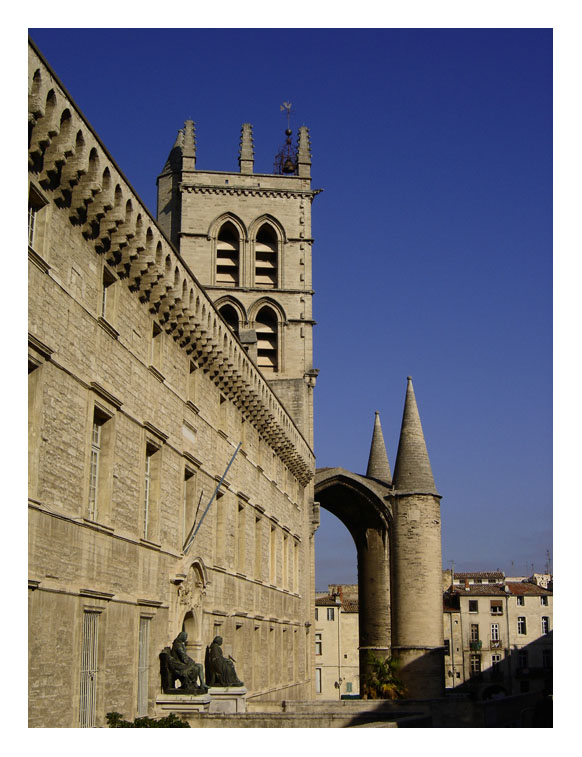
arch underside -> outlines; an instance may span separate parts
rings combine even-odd
[[[391,640],[390,565],[390,529],[392,521],[391,504],[385,499],[391,491],[387,484],[338,468],[316,470],[315,487],[315,496],[320,505],[337,517],[346,527],[354,539],[357,551],[358,574],[360,683],[364,682],[372,654],[383,659],[390,655]]]

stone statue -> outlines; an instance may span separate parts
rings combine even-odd
[[[166,646],[160,655],[162,686],[164,693],[193,693],[197,694],[206,693],[208,689],[204,681],[204,673],[202,664],[196,663],[186,652],[187,633],[183,631],[175,638],[171,649]],[[175,687],[176,680],[180,680],[180,688]]]
[[[206,651],[205,662],[207,680],[208,686],[228,687],[229,686],[242,686],[245,684],[238,679],[234,665],[235,660],[231,657],[225,658],[223,654],[221,646],[223,642],[222,637],[216,636]]]

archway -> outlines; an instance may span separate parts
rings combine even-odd
[[[390,531],[392,520],[391,507],[386,499],[391,490],[388,485],[350,472],[342,468],[327,468],[316,471],[315,486],[315,497],[319,504],[338,518],[346,527],[354,540],[357,553],[359,609],[359,659],[361,680],[365,673],[370,652],[379,657],[385,658],[390,655],[391,639],[390,595]]]

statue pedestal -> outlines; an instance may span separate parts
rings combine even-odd
[[[156,708],[157,712],[163,715],[172,712],[177,714],[182,713],[186,714],[196,712],[208,712],[211,700],[210,693],[197,695],[191,694],[162,694],[157,697],[156,702]]]
[[[210,696],[209,713],[242,713],[246,712],[246,699],[247,689],[243,686],[237,687],[210,687],[208,693]]]

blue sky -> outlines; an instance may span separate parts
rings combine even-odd
[[[311,131],[313,187],[325,189],[313,203],[315,364],[320,371],[315,398],[317,466],[340,466],[365,474],[375,410],[380,412],[390,463],[394,467],[407,375],[412,375],[437,487],[442,495],[443,565],[454,559],[456,570],[499,568],[512,575],[542,569],[552,542],[552,35],[551,29],[32,29],[29,33],[145,203],[155,213],[155,180],[185,119],[196,120],[199,168],[236,170],[241,123],[248,121],[254,125],[255,171],[270,173],[286,124],[278,106],[285,100],[293,102],[292,128],[305,124]],[[333,582],[356,582],[355,553],[346,529],[325,512],[316,539],[317,589]]]

